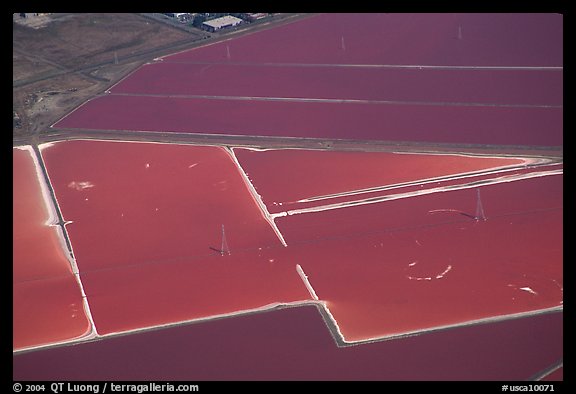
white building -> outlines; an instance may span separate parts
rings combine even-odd
[[[203,22],[203,27],[212,32],[219,30],[223,28],[236,26],[243,22],[243,20],[239,18],[229,15]]]

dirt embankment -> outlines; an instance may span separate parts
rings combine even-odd
[[[163,46],[190,41],[202,36],[188,33],[151,21],[136,14],[52,14],[26,18],[29,22],[23,25],[19,15],[14,15],[13,30],[13,137],[22,137],[44,132],[52,123],[89,98],[101,92],[145,61],[135,55]],[[32,23],[36,17],[40,23]]]
[[[242,33],[234,31],[211,34],[191,27],[179,28],[177,24],[164,23],[161,17],[155,18],[141,14],[52,14],[35,16],[31,14],[25,20],[18,14],[14,14],[13,29],[13,138],[20,140],[46,133],[54,122],[90,98],[100,94],[142,64],[157,57],[217,40],[223,39],[226,35]],[[298,17],[295,13],[271,17],[269,22],[249,26],[245,31],[257,30]]]

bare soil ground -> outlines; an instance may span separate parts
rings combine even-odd
[[[181,31],[168,25],[152,21],[137,14],[50,14],[52,15],[26,18],[28,25],[23,24],[18,15],[14,16],[13,31],[13,138],[44,132],[55,121],[90,97],[101,92],[145,61],[140,54],[169,45],[191,42],[202,39],[202,35]]]
[[[49,126],[66,114],[90,98],[104,91],[140,65],[157,57],[221,39],[228,34],[238,34],[234,31],[212,34],[193,28],[163,22],[161,17],[155,17],[151,14],[54,14],[35,16],[25,19],[16,14],[13,18],[13,139],[24,140],[50,132]],[[265,25],[272,25],[295,16],[294,14],[283,14],[271,18]],[[247,30],[260,30],[263,24],[255,24]]]

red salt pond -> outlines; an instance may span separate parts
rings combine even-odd
[[[499,171],[516,168],[538,160],[507,157],[457,155],[453,154],[440,154],[349,152],[302,150],[258,150],[237,148],[233,150],[243,169],[248,175],[270,212],[279,212],[300,208],[308,200],[316,200],[316,205],[329,203],[339,195],[348,194],[347,200],[365,198],[368,190],[380,190],[386,187],[407,185],[414,183],[430,184],[434,180],[440,181],[445,177],[459,177],[473,173]],[[471,182],[465,178],[458,182]],[[415,185],[416,189],[420,189],[421,185]]]
[[[560,146],[563,142],[563,108],[494,107],[343,103],[335,102],[268,101],[237,99],[212,99],[140,96],[106,95],[90,101],[55,124],[56,128],[71,129],[148,131],[250,136],[293,137],[450,143],[512,145]]]
[[[562,253],[562,175],[553,175],[480,187],[486,220],[472,220],[480,208],[475,189],[449,190],[368,205],[279,217],[274,224],[227,150],[219,147],[78,141],[45,145],[42,152],[67,228],[98,333],[103,335],[313,301],[305,279],[330,313],[329,324],[338,326],[339,341],[362,341],[562,306],[563,292]],[[87,103],[56,124],[55,128],[141,131],[504,145],[562,146],[562,15],[551,14],[326,14],[167,57],[160,62],[143,67],[102,96]],[[526,379],[561,359],[561,312],[344,348],[336,347],[316,310],[309,307],[216,321],[15,356],[15,376],[22,378],[49,357],[51,369],[35,368],[50,376],[94,379],[96,375],[118,378],[229,379]],[[14,275],[14,347],[22,348],[79,338],[90,330],[77,281],[71,271],[58,232],[33,243],[59,250],[60,258],[42,249],[41,257],[58,263],[38,265],[33,251],[19,243],[21,234],[37,234],[38,222],[46,228],[46,215],[29,220],[17,217],[15,202]],[[429,158],[421,156],[420,167],[400,166],[419,175],[398,173],[399,167],[389,174],[361,172],[317,185],[313,180],[323,173],[305,169],[309,160],[294,165],[308,176],[295,180],[297,171],[271,172],[292,181],[295,193],[262,170],[273,168],[268,161],[245,159],[259,192],[268,204],[377,184],[434,176]],[[443,161],[439,174],[452,174],[473,163]],[[108,350],[104,368],[93,365]],[[37,215],[40,204],[33,200],[29,215]],[[139,348],[137,361],[129,349]],[[158,366],[158,359],[175,361]]]
[[[96,271],[87,270],[82,276],[98,332],[102,335],[205,318],[210,318],[258,309],[265,309],[278,305],[311,299],[296,271],[293,263],[287,258],[280,258],[269,251],[238,252],[233,250],[232,255],[200,259],[181,257],[178,262],[143,263],[139,265]]]
[[[295,269],[295,263],[278,259],[266,250],[283,246],[270,223],[251,194],[231,156],[224,148],[219,147],[77,140],[56,143],[43,147],[42,154],[64,218],[72,222],[67,228],[95,322],[100,335],[265,307],[275,304],[311,299]]]
[[[562,173],[562,164],[553,164],[538,167],[538,169],[530,168],[518,168],[500,172],[497,170],[493,172],[489,171],[483,174],[466,174],[462,176],[449,176],[442,179],[434,179],[387,186],[378,187],[357,191],[346,191],[332,195],[316,197],[300,200],[296,203],[279,204],[271,216],[274,217],[350,207],[359,205],[372,204],[399,199],[410,198],[433,193],[452,191],[475,188],[505,182],[510,182],[525,179],[534,178]],[[466,211],[459,211],[452,208],[440,208],[428,212],[434,214],[456,213],[473,219],[479,214],[473,209]]]
[[[557,146],[563,145],[562,70],[562,15],[548,14],[324,14],[165,57],[142,67],[115,86],[105,95],[89,102],[55,124],[56,128],[169,132],[248,136],[266,136],[472,144]]]
[[[49,198],[48,190],[35,159],[34,152],[30,146],[13,148],[13,349],[15,350],[67,341],[79,338],[90,333],[91,325],[85,312],[81,289],[72,270],[62,233],[56,225],[58,218]]]
[[[331,13],[314,16],[268,30],[262,31],[166,57],[165,61],[194,62],[340,64],[468,66],[563,66],[563,15],[550,13],[498,13],[488,14],[476,13],[454,14],[441,13],[401,14],[364,13],[358,14]]]
[[[109,338],[104,340],[16,355],[13,359],[13,380],[107,380],[160,381],[173,380],[193,382],[204,391],[203,381],[242,380],[445,380],[463,380],[524,381],[563,358],[563,313],[544,314],[493,323],[462,327],[393,340],[347,347],[337,347],[316,308],[308,306],[255,314]]]
[[[442,192],[374,204],[276,218],[277,224],[319,298],[326,302],[346,341],[355,341],[394,335],[477,320],[562,306],[563,297],[562,248],[562,174],[480,187],[481,200],[486,220],[472,220],[478,209],[476,189],[468,189]]]
[[[146,64],[135,73],[110,89],[111,94],[206,96],[288,99],[293,98],[323,100],[350,100],[383,101],[445,105],[460,103],[472,103],[488,105],[511,105],[562,106],[562,70],[527,70],[415,69],[328,67],[309,67],[282,65],[203,64],[173,63],[168,59],[162,62]]]
[[[360,341],[560,306],[562,302],[562,175],[553,175],[481,186],[481,202],[486,220],[475,221],[480,204],[476,189],[447,190],[374,204],[277,217],[274,222],[248,184],[232,153],[220,147],[79,140],[56,143],[43,148],[42,153],[64,217],[71,222],[67,227],[98,332],[103,335],[314,300],[316,296],[327,306],[345,341]],[[339,159],[357,169],[369,167],[386,157],[388,168],[402,162],[411,170],[397,175],[372,173],[357,180],[342,176],[332,183],[327,177],[319,190],[309,186],[316,182],[295,183],[295,198],[328,191],[449,174],[459,162],[468,171],[497,166],[522,164],[521,158],[466,158],[453,155],[434,156],[445,161],[435,166],[422,154],[416,166],[404,162],[408,156],[397,155],[397,163],[390,161],[394,154],[353,153],[346,162],[339,152],[302,152],[304,158],[320,154],[328,160],[316,159],[319,170]],[[279,177],[288,172],[278,162],[252,161],[257,186],[264,167],[277,168]],[[264,177],[262,182],[274,196],[282,196],[287,188]],[[268,153],[235,149],[243,161],[252,154]],[[304,269],[300,277],[295,269],[297,264]],[[306,274],[313,289],[306,288]]]

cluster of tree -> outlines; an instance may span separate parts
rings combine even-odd
[[[195,15],[193,20],[192,25],[197,28],[201,28],[202,24],[207,20],[206,14],[202,13],[199,13]]]

